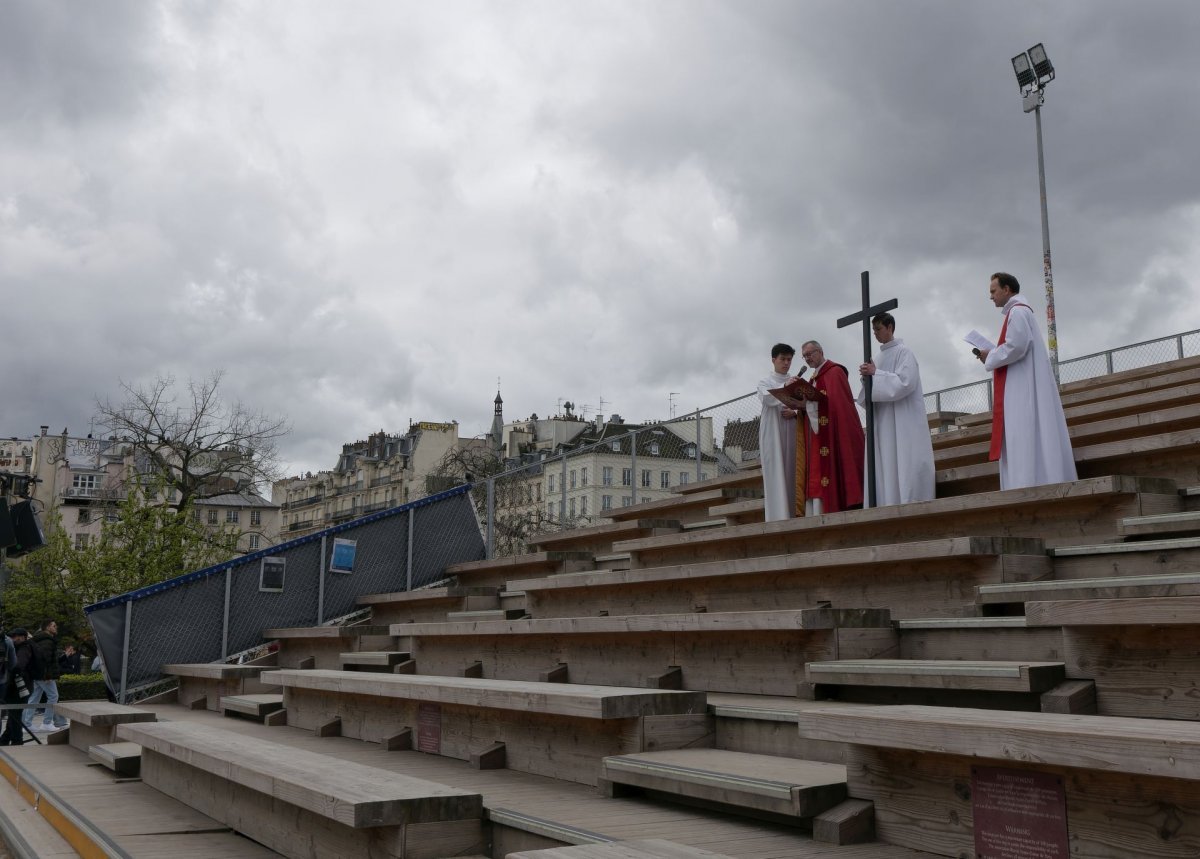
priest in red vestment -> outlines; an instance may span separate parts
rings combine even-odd
[[[861,507],[863,502],[865,437],[858,411],[849,384],[846,368],[825,358],[822,347],[815,341],[809,341],[802,346],[802,357],[815,372],[810,380],[818,393],[807,402],[807,438],[809,512],[816,515]]]

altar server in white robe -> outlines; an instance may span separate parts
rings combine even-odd
[[[932,500],[935,496],[935,474],[932,445],[926,414],[923,391],[917,359],[903,341],[894,337],[895,321],[891,313],[881,313],[872,319],[872,328],[881,348],[875,360],[861,365],[860,374],[873,378],[875,473],[877,506]],[[866,408],[865,386],[858,393],[858,403]]]
[[[1071,481],[1078,477],[1057,384],[1046,347],[1038,331],[1033,310],[1019,295],[1020,285],[1013,275],[1001,272],[992,276],[989,286],[990,299],[1005,315],[998,344],[991,350],[981,350],[979,356],[986,369],[993,371],[993,420],[990,459],[999,459],[1001,490]]]
[[[782,387],[794,378],[789,374],[795,350],[787,344],[778,343],[771,349],[773,372],[759,382],[757,391],[761,404],[759,431],[759,447],[762,470],[765,505],[765,521],[787,520],[795,515],[797,411],[786,406],[768,391]]]

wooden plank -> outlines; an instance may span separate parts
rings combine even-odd
[[[1060,713],[1093,714],[1097,713],[1097,699],[1095,683],[1091,681],[1079,680],[1067,680],[1040,696],[1041,712]]]
[[[1157,719],[1200,721],[1200,624],[1153,626],[1091,626],[1071,627],[1064,630],[1065,658],[1069,677],[1095,682],[1097,712],[1102,714]]]
[[[977,588],[977,601],[982,605],[1008,604],[1042,600],[1070,600],[1107,599],[1125,597],[1170,597],[1187,595],[1200,596],[1200,572],[1151,576],[1120,576],[982,585]],[[1023,616],[1020,621],[1024,625]]]
[[[215,775],[351,827],[359,828],[451,819],[478,817],[483,808],[479,793],[469,793],[438,784],[332,758],[259,739],[254,740],[198,723],[163,722],[120,726],[117,731],[121,739],[140,744],[144,749],[169,757],[195,769]]]
[[[602,761],[601,776],[613,783],[633,786],[668,794],[808,819],[845,799],[845,767],[836,764],[781,759],[769,756],[714,749],[683,749],[607,757]]]
[[[362,606],[375,606],[380,604],[434,602],[454,602],[470,596],[496,596],[500,589],[496,587],[464,586],[455,585],[430,588],[421,588],[410,591],[381,593],[363,595],[356,598],[356,604]]]
[[[264,630],[261,636],[265,639],[293,640],[350,639],[362,636],[379,635],[387,635],[387,626],[362,624],[347,626],[323,626],[292,628],[274,628]]]
[[[135,743],[125,742],[93,745],[88,751],[89,757],[111,771],[117,776],[123,778],[130,778],[137,777],[140,771],[141,747]]]
[[[632,688],[496,680],[437,676],[369,674],[323,670],[300,671],[282,670],[271,672],[272,678],[288,689],[300,688],[346,694],[402,699],[527,712],[537,712],[595,719],[618,719],[673,713],[702,713],[705,709],[704,693],[651,690]]]
[[[1200,733],[1191,724],[1109,716],[1068,715],[1045,713],[1017,713],[961,708],[943,708],[911,705],[884,707],[827,704],[824,708],[798,712],[796,721],[802,734],[816,739],[885,748],[967,755],[1003,761],[1029,760],[1051,765],[1169,778],[1200,780]]]
[[[252,694],[236,696],[225,696],[220,699],[220,707],[222,711],[234,712],[258,718],[262,718],[275,711],[283,708],[283,696],[279,694]]]
[[[839,845],[854,844],[875,840],[874,815],[874,804],[868,801],[855,799],[848,799],[836,806],[816,816],[813,821],[813,835],[815,841]]]
[[[1038,662],[939,660],[871,659],[808,663],[806,667],[807,678],[810,683],[829,685],[851,685],[1020,692],[1043,692],[1052,688],[1064,679],[1065,668],[1062,662]]]
[[[156,718],[155,714],[151,711],[114,703],[95,701],[66,701],[56,705],[58,713],[72,722],[91,727],[109,727],[120,724],[142,722],[153,722]]]
[[[1200,618],[1200,596],[1030,601],[1025,604],[1028,626],[1066,626],[1196,624]]]
[[[569,846],[507,853],[505,859],[731,859],[727,855],[715,853],[692,846],[660,839],[640,839],[631,841]]]
[[[1122,519],[1119,524],[1119,532],[1127,538],[1134,537],[1160,537],[1170,535],[1192,535],[1200,533],[1200,511],[1186,511],[1174,513],[1160,514],[1151,516],[1133,517]]]
[[[224,681],[258,677],[264,667],[253,665],[233,665],[221,663],[190,663],[188,664],[166,664],[161,667],[162,673],[175,676]]]
[[[591,617],[528,619],[505,621],[474,621],[431,624],[396,624],[391,627],[392,635],[409,637],[523,635],[581,635],[629,632],[724,632],[758,630],[825,630],[842,627],[890,627],[891,620],[887,609],[842,609],[821,608],[772,611],[718,612]]]

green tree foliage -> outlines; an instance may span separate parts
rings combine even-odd
[[[43,618],[58,618],[61,638],[90,638],[83,607],[107,598],[156,583],[226,560],[236,555],[237,534],[227,530],[211,531],[194,516],[190,504],[178,510],[162,499],[167,495],[160,486],[141,486],[133,482],[111,521],[107,516],[99,539],[80,549],[71,544],[57,517],[47,524],[48,546],[11,564],[12,574],[4,593],[5,626],[35,625]]]

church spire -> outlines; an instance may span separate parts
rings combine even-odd
[[[493,450],[499,453],[503,444],[503,401],[498,387],[494,403],[494,415],[491,428],[488,434]]]

